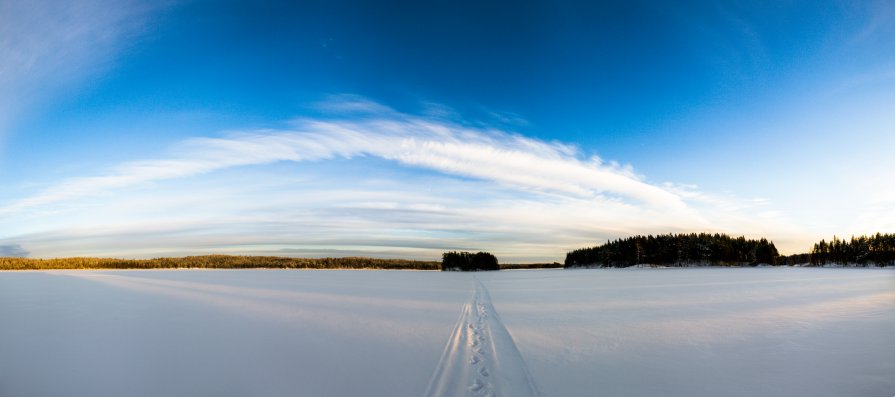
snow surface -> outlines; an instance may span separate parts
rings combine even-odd
[[[425,393],[426,397],[459,396],[486,396],[531,397],[539,395],[523,359],[492,305],[490,297],[485,287],[476,280],[475,294],[463,308],[459,319],[450,337],[441,360]]]
[[[0,272],[0,396],[447,396],[451,395],[634,396],[895,396],[895,272],[891,269],[698,269],[525,270],[475,273],[388,271],[229,270]]]
[[[566,396],[895,396],[895,273],[894,269],[699,268],[695,269],[652,269],[556,270],[536,272],[510,272],[479,277],[489,290],[495,307],[520,350],[543,395]]]

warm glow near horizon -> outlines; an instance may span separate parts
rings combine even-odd
[[[69,3],[10,1],[0,6],[0,256],[60,257],[67,256],[150,257],[221,253],[247,255],[391,257],[434,260],[447,250],[490,250],[504,262],[561,262],[567,251],[631,235],[706,232],[773,240],[782,255],[806,252],[820,239],[895,232],[895,112],[895,46],[895,4],[887,2],[785,4],[592,5],[488,6],[473,2],[461,7],[416,4],[388,7],[353,1],[337,4],[157,2],[89,0]]]

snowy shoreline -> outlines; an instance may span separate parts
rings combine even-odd
[[[885,266],[850,264],[828,264],[815,266],[809,265],[774,265],[762,264],[753,266],[749,265],[713,265],[707,264],[673,265],[638,264],[626,267],[600,266],[587,266],[536,268],[519,268],[501,269],[502,272],[563,270],[597,270],[652,269],[656,270],[663,269],[788,269],[796,268],[807,269],[895,269],[895,266]],[[125,272],[144,271],[149,272],[172,271],[240,271],[263,270],[312,271],[372,271],[395,272],[442,272],[442,270],[430,269],[387,269],[371,267],[367,268],[287,268],[267,267],[243,268],[179,267],[181,268],[83,268],[69,269],[65,268],[51,269],[0,269],[0,273],[7,272],[44,272],[77,271],[121,271]]]

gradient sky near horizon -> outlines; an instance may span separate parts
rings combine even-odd
[[[365,256],[437,259],[444,250],[488,250],[504,262],[561,261],[569,250],[635,234],[702,231],[770,238],[784,254],[804,252],[818,239],[895,230],[895,3],[890,1],[682,2],[628,1],[306,1],[302,2],[85,0],[76,2],[0,0],[0,256],[93,256],[148,257],[214,253],[307,256]]]

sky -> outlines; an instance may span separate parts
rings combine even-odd
[[[306,1],[302,2],[85,0],[76,2],[0,0],[0,256],[60,257],[73,256],[152,257],[218,253],[315,257],[356,255],[436,260],[447,250],[490,251],[503,262],[561,262],[567,251],[637,234],[716,232],[772,239],[782,254],[807,252],[818,240],[895,230],[895,4],[890,1],[679,1]]]

